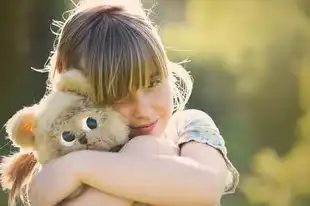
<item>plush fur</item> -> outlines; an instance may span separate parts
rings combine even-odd
[[[69,70],[71,71],[58,76],[54,84],[53,92],[44,97],[39,103],[32,106],[23,108],[14,114],[8,121],[6,125],[6,130],[8,137],[21,151],[8,157],[4,157],[1,167],[1,177],[2,187],[9,190],[9,204],[14,206],[16,197],[22,194],[27,194],[27,188],[35,172],[41,165],[51,160],[74,151],[87,149],[92,150],[109,151],[125,144],[128,140],[128,135],[129,131],[126,119],[120,114],[111,108],[94,105],[92,97],[91,88],[88,84],[86,78],[78,70]]]

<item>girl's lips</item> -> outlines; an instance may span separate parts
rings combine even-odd
[[[158,122],[158,120],[155,121],[151,123],[146,125],[142,125],[137,127],[130,127],[133,131],[134,129],[134,133],[145,134],[147,134],[151,132],[156,126]]]
[[[155,121],[149,124],[142,125],[138,126],[133,126],[129,128],[133,129],[142,129],[150,127],[154,125],[159,121],[157,120],[155,120]]]

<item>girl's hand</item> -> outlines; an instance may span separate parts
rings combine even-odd
[[[78,180],[77,175],[78,167],[78,160],[75,156],[75,152],[69,154],[62,157],[56,159],[42,166],[41,170],[36,174],[31,183],[29,190],[29,199],[31,202],[31,206],[42,206],[40,205],[49,206],[53,206],[60,202],[68,196],[76,191],[82,184]]]
[[[104,193],[93,188],[88,187],[83,193],[83,194],[74,199],[66,201],[65,201],[59,205],[62,206],[90,206],[88,205],[97,206],[107,205],[116,206],[132,206],[132,202],[122,198],[117,197]]]

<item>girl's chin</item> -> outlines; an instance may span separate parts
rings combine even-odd
[[[155,129],[153,130],[148,132],[144,132],[138,131],[140,132],[135,131],[131,131],[129,135],[129,137],[130,139],[138,136],[147,135],[156,136],[160,136],[159,131],[158,133],[157,129]]]

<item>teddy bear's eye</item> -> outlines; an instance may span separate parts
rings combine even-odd
[[[72,133],[70,131],[66,131],[62,133],[62,140],[66,143],[71,143],[75,141],[76,140],[76,136]]]
[[[91,117],[88,117],[86,120],[86,126],[90,129],[96,129],[98,125],[97,122],[97,120]]]

